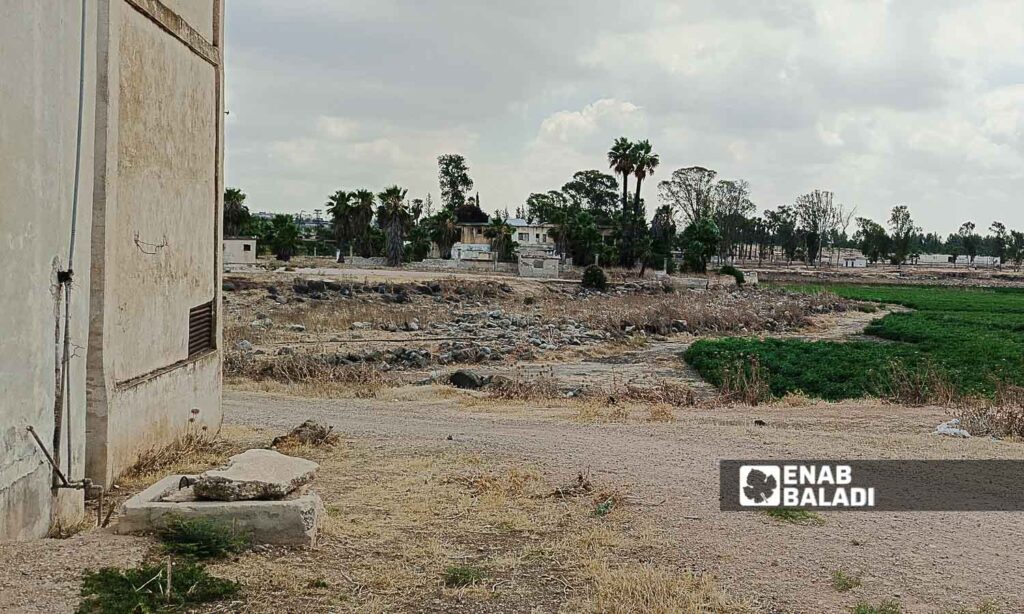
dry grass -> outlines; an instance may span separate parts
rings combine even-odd
[[[954,382],[950,381],[949,377],[932,363],[926,363],[914,368],[908,367],[898,362],[891,362],[887,368],[887,383],[883,395],[888,400],[895,403],[912,406],[935,405],[950,406],[962,404],[965,399]]]
[[[244,611],[451,612],[541,611],[546,612],[747,612],[747,607],[722,595],[710,576],[694,577],[673,564],[678,554],[614,489],[578,488],[559,492],[540,472],[520,464],[447,451],[411,451],[344,443],[333,447],[285,446],[284,452],[310,458],[322,464],[316,486],[329,511],[320,545],[313,551],[285,550],[246,553],[235,561],[215,564],[210,570],[217,576],[241,581]],[[453,575],[472,577],[472,582],[446,582]]]
[[[1024,438],[1024,387],[999,382],[993,399],[975,399],[973,404],[965,404],[956,411],[955,415],[960,421],[960,427],[975,435],[989,435],[1019,439]]]
[[[334,398],[343,397],[370,398],[383,388],[399,385],[399,380],[389,376],[376,365],[362,363],[351,365],[331,364],[325,355],[299,354],[273,357],[265,356],[254,356],[241,352],[226,352],[225,357],[224,373],[233,387],[268,392],[286,392],[299,396],[324,397]]]
[[[154,447],[142,453],[134,464],[123,472],[116,481],[119,486],[130,491],[143,488],[158,479],[173,473],[195,473],[218,465],[229,456],[245,449],[236,438],[228,438],[219,433],[212,433],[205,429],[189,429],[185,434],[169,445]]]
[[[741,362],[730,368],[724,368],[722,375],[722,383],[719,389],[719,403],[741,403],[753,406],[770,401],[772,397],[767,372],[756,356],[750,358],[749,363]]]

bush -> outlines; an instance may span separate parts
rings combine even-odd
[[[732,276],[736,279],[737,285],[743,285],[745,281],[744,273],[732,265],[723,265],[719,270],[719,274]]]
[[[607,287],[607,278],[603,269],[596,265],[589,265],[584,271],[582,277],[582,287],[593,289],[604,291]]]
[[[453,588],[465,587],[477,584],[482,580],[484,576],[483,572],[479,568],[471,566],[457,565],[448,567],[445,571],[443,580],[446,587]]]
[[[83,575],[81,592],[82,600],[77,610],[77,614],[110,614],[128,612],[152,612],[183,609],[195,604],[221,600],[236,595],[240,588],[236,582],[211,576],[202,565],[191,562],[179,562],[173,567],[171,589],[168,595],[166,566],[162,564],[126,569],[107,567],[95,572],[87,572]]]
[[[242,532],[235,527],[225,522],[218,522],[206,519],[188,519],[177,517],[170,520],[159,533],[167,552],[197,559],[220,558],[247,550],[252,543],[248,534]]]

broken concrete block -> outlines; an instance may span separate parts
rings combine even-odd
[[[272,450],[251,449],[230,458],[224,467],[206,472],[197,477],[193,490],[199,499],[224,501],[281,499],[298,488],[309,483],[315,478],[318,464],[310,460],[288,456]]]
[[[325,509],[319,496],[314,493],[293,493],[287,498],[279,500],[215,501],[196,500],[189,492],[192,488],[179,488],[183,475],[171,475],[126,501],[114,530],[118,534],[156,531],[163,528],[173,519],[203,519],[231,524],[249,535],[254,543],[300,546],[315,546],[325,515]]]

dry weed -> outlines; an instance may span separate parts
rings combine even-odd
[[[771,391],[769,385],[767,373],[757,357],[753,355],[748,363],[739,362],[731,367],[723,368],[722,381],[719,392],[720,402],[725,403],[740,403],[755,406],[771,400]]]
[[[239,352],[228,352],[225,356],[225,377],[232,378],[232,383],[240,383],[237,378],[244,378],[258,383],[273,382],[286,385],[281,390],[304,396],[354,396],[367,399],[386,387],[398,385],[398,380],[389,376],[379,368],[373,365],[362,363],[352,365],[332,364],[325,355],[301,354],[273,357],[258,357]],[[266,387],[269,392],[274,387]]]
[[[954,414],[960,421],[960,427],[975,435],[993,435],[999,437],[1024,438],[1024,387],[1014,385],[1004,382],[998,382],[993,399],[977,400],[973,403],[964,405]]]

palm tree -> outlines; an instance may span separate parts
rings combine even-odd
[[[622,201],[623,210],[625,211],[627,207],[628,189],[628,177],[635,171],[634,145],[629,140],[624,137],[619,137],[615,141],[607,156],[609,163],[609,167],[617,173],[623,175],[623,182],[622,186],[623,190]]]
[[[272,218],[270,232],[272,249],[278,259],[283,261],[287,261],[298,252],[300,230],[294,220],[293,216],[289,215],[278,214]]]
[[[372,256],[372,248],[370,238],[370,224],[373,218],[375,198],[373,193],[366,189],[359,189],[352,196],[354,200],[352,205],[349,219],[351,224],[350,237],[355,243],[360,256],[365,258]]]
[[[224,195],[223,222],[225,236],[236,236],[240,235],[250,218],[248,209],[244,204],[246,196],[239,188],[226,188]]]
[[[510,261],[513,247],[512,237],[513,231],[512,227],[507,223],[507,219],[496,214],[491,219],[488,224],[483,230],[484,236],[490,239],[491,249],[499,260],[504,261]]]
[[[658,154],[653,153],[651,144],[646,140],[635,143],[632,150],[634,168],[633,173],[636,178],[635,205],[637,213],[643,215],[641,208],[641,186],[644,179],[653,173],[660,163],[660,158]]]
[[[378,223],[385,233],[387,264],[394,267],[400,266],[403,258],[404,240],[407,227],[411,221],[411,216],[404,202],[407,190],[394,184],[378,194],[378,199],[381,203],[377,210]]]
[[[461,238],[461,232],[457,225],[456,215],[453,210],[443,209],[429,220],[430,238],[438,245],[441,258],[446,260],[451,258],[452,246]]]
[[[352,193],[339,190],[327,198],[326,209],[331,218],[331,227],[337,243],[337,262],[344,262],[344,246],[352,240],[351,211]]]

